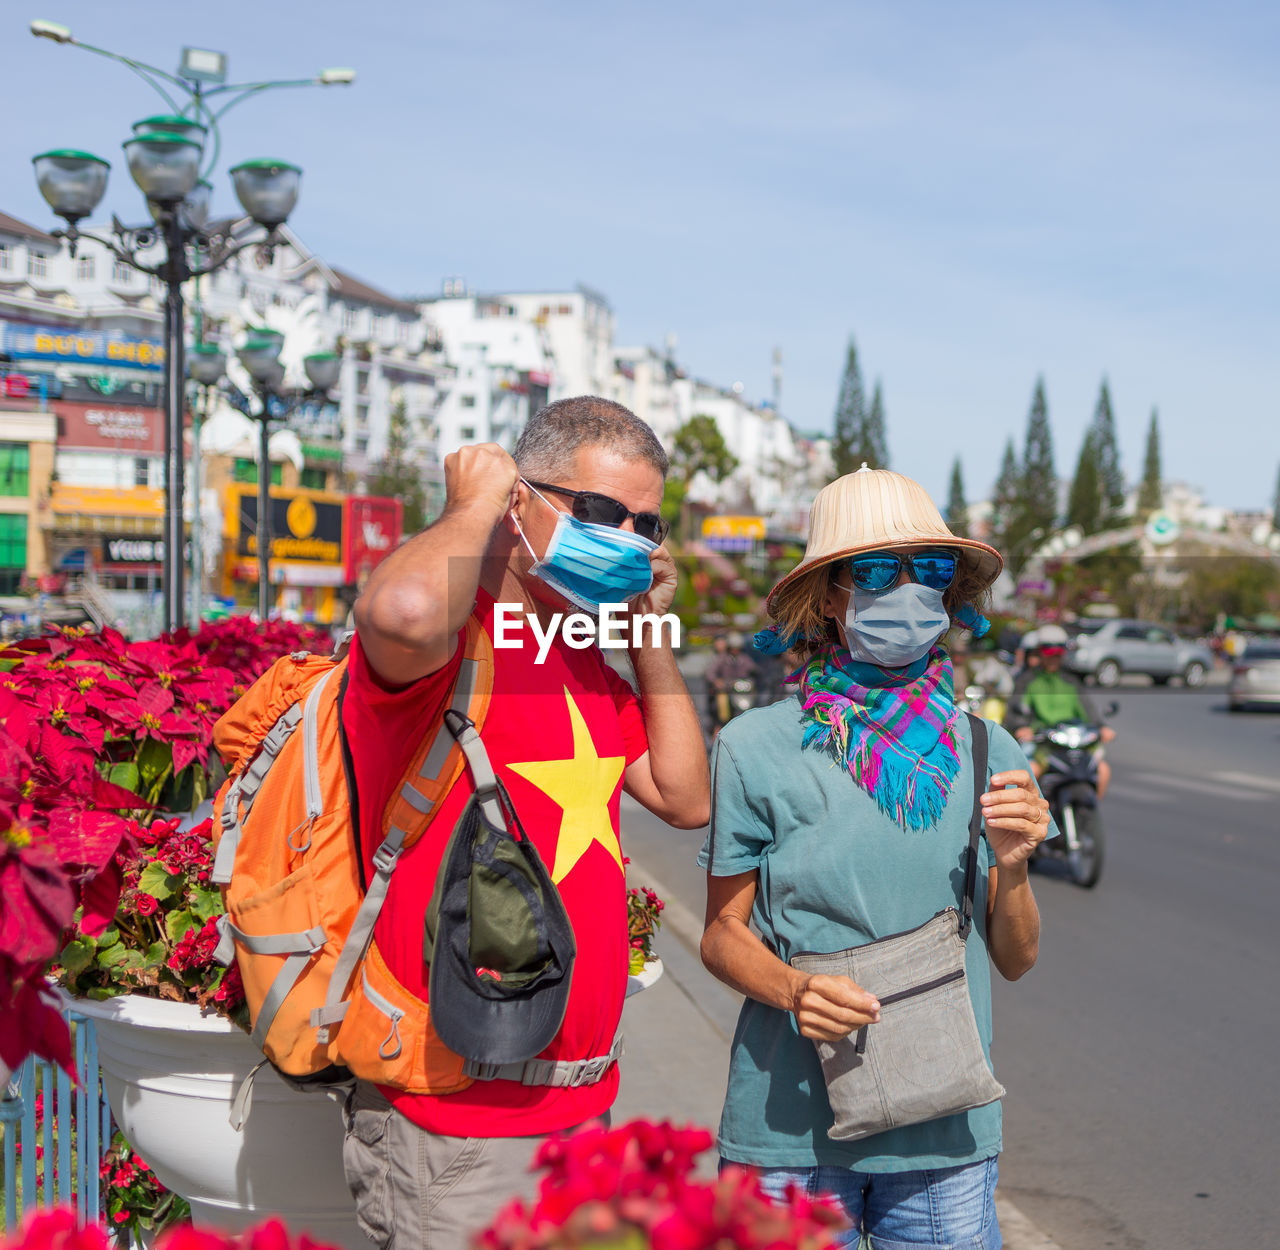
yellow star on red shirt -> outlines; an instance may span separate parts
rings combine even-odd
[[[582,713],[566,686],[564,692],[572,730],[573,750],[571,758],[525,762],[507,765],[512,771],[534,784],[563,810],[557,839],[552,878],[558,885],[595,842],[599,842],[622,870],[623,866],[619,842],[610,817],[609,805],[625,765],[625,756],[599,757]]]

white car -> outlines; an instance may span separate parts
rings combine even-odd
[[[1180,639],[1164,626],[1131,618],[1080,622],[1078,633],[1063,662],[1067,669],[1106,688],[1117,686],[1123,674],[1134,673],[1149,676],[1156,685],[1164,685],[1176,676],[1190,689],[1204,686],[1213,664],[1213,654],[1201,644]]]

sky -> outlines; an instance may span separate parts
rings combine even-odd
[[[829,432],[848,340],[854,337],[867,386],[883,384],[891,464],[943,499],[957,456],[971,502],[988,493],[1010,436],[1020,449],[1035,379],[1044,377],[1059,475],[1070,476],[1104,376],[1109,381],[1125,475],[1139,478],[1152,408],[1158,408],[1165,478],[1195,484],[1218,506],[1270,509],[1280,473],[1280,150],[1280,6],[1242,3],[861,3],[582,3],[281,1],[193,6],[117,0],[10,0],[0,7],[0,39],[6,47],[3,210],[46,229],[55,222],[29,176],[31,154],[53,147],[85,147],[114,163],[104,209],[137,219],[142,205],[118,145],[161,101],[122,65],[25,34],[36,15],[71,26],[77,38],[172,70],[184,43],[226,51],[234,80],[308,76],[324,65],[354,66],[355,86],[272,92],[227,114],[213,211],[235,207],[225,168],[243,158],[280,156],[304,167],[303,194],[289,225],[325,259],[397,294],[438,294],[444,279],[461,276],[474,291],[598,289],[616,311],[616,343],[661,345],[674,333],[679,361],[694,375],[768,399],[773,349],[783,351],[782,413],[801,431]]]

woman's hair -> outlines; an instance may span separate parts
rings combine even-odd
[[[779,635],[797,637],[791,648],[799,663],[805,663],[827,643],[839,644],[840,636],[835,621],[823,612],[827,591],[847,564],[847,557],[830,561],[807,571],[776,594],[769,608],[769,614],[776,623]],[[952,618],[967,603],[981,613],[990,600],[990,589],[986,579],[964,558],[962,548],[958,553],[960,558],[955,581],[943,594],[944,606]]]

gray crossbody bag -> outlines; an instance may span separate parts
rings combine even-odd
[[[982,820],[980,798],[985,788],[988,748],[986,724],[971,715],[974,798],[970,824],[962,911],[949,906],[920,927],[831,954],[801,953],[790,958],[791,966],[811,974],[845,975],[878,998],[882,1019],[836,1042],[815,1041],[834,1118],[828,1137],[834,1140],[856,1140],[897,1127],[945,1117],[1002,1099],[1006,1090],[995,1080],[984,1054],[969,993],[965,968],[966,939],[972,926]]]

